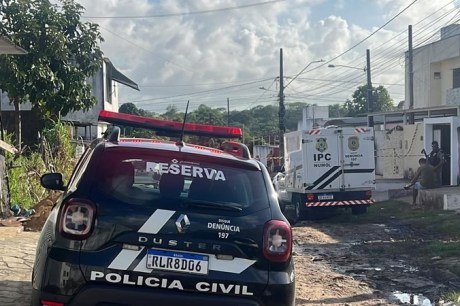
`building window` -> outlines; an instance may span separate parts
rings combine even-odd
[[[110,74],[107,74],[106,83],[106,101],[111,104],[112,102],[112,81],[110,77]]]
[[[460,68],[455,68],[457,69],[453,69],[453,88],[459,88],[460,86]]]
[[[441,73],[439,72],[434,72],[434,79],[441,79]]]

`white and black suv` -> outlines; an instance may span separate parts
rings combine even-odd
[[[47,173],[40,178],[44,188],[63,191],[63,195],[54,206],[42,231],[37,249],[32,279],[33,287],[31,306],[127,306],[160,305],[201,306],[205,305],[234,306],[293,306],[295,302],[295,281],[292,254],[292,234],[290,225],[281,212],[269,175],[264,166],[254,159],[239,157],[224,150],[189,144],[145,139],[120,139],[120,128],[114,127],[112,133],[105,139],[93,142],[80,159],[66,186],[60,173]]]

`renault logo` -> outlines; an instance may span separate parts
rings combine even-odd
[[[185,232],[190,226],[190,222],[186,214],[181,214],[178,218],[175,223],[177,228],[178,232],[181,233]]]

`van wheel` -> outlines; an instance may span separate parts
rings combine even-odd
[[[293,225],[302,220],[305,218],[305,213],[302,208],[301,197],[298,195],[293,195],[293,207],[292,218],[293,219],[289,220],[292,226]]]
[[[368,205],[360,205],[352,207],[352,214],[354,215],[358,215],[367,213]]]

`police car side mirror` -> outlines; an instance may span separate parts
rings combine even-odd
[[[43,187],[47,189],[64,191],[65,190],[65,186],[63,181],[63,177],[61,173],[49,173],[42,175],[40,179],[40,182]]]

